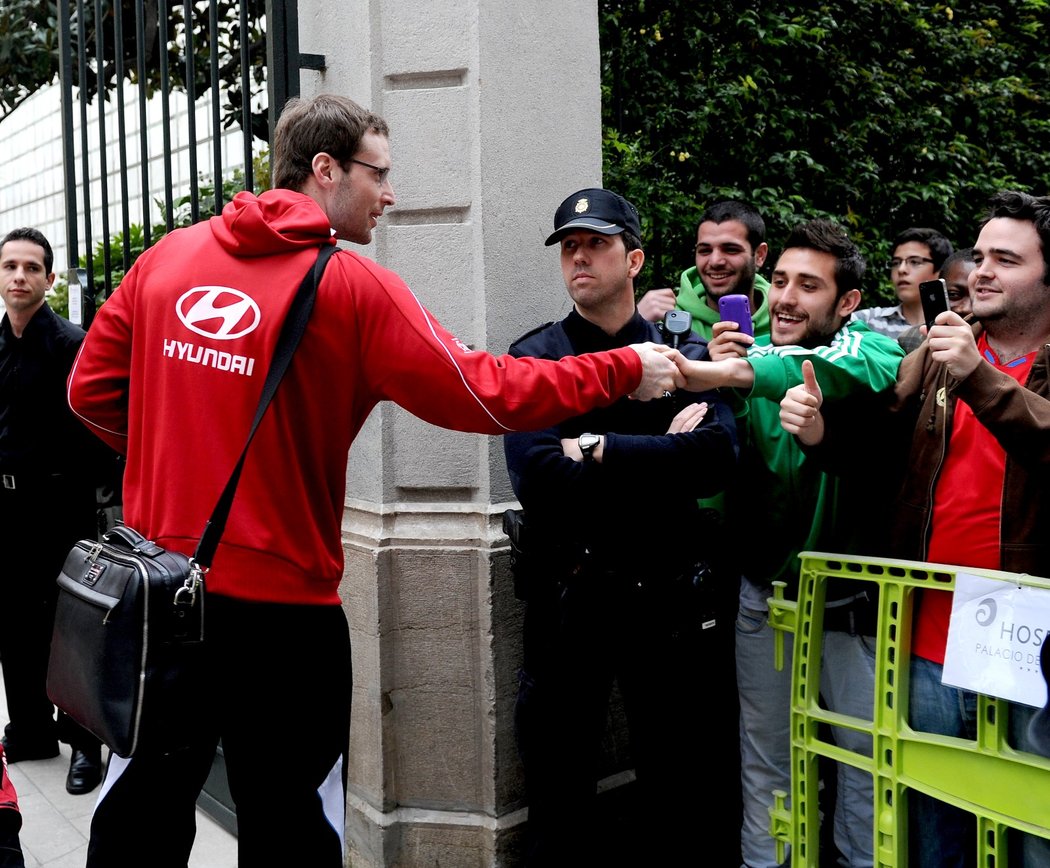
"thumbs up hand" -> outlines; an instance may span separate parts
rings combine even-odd
[[[820,410],[822,403],[822,393],[811,361],[807,360],[802,363],[803,382],[787,391],[780,405],[780,422],[785,431],[798,437],[804,445],[817,445],[824,439],[824,420]]]

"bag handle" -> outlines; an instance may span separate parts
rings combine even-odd
[[[338,248],[334,244],[321,247],[315,262],[305,276],[293,300],[283,324],[246,443],[206,525],[193,557],[195,564],[205,569],[211,564],[225,527],[250,445],[301,340],[312,311],[318,287],[328,261]]]
[[[140,553],[148,557],[154,557],[164,552],[164,550],[132,528],[123,524],[117,524],[104,533],[103,540],[115,544],[120,544],[132,552]]]

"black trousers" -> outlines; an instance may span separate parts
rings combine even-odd
[[[27,748],[52,745],[58,736],[80,750],[99,745],[97,740],[62,714],[56,724],[55,711],[45,692],[46,678],[57,593],[56,580],[68,551],[78,539],[93,538],[97,534],[93,490],[81,485],[74,487],[61,478],[34,479],[22,477],[17,489],[0,488],[0,654],[10,723],[4,729],[9,740]]]
[[[574,866],[590,864],[740,865],[738,834],[740,819],[738,726],[733,647],[732,594],[716,601],[717,626],[701,630],[687,601],[656,583],[589,575],[530,594],[525,623],[525,654],[516,709],[516,733],[525,772],[529,809],[529,866]],[[613,813],[613,827],[603,827],[597,813],[596,786],[601,745],[614,680],[623,698],[639,804]]]
[[[316,868],[342,868],[346,782],[352,682],[349,630],[340,606],[296,606],[239,601],[212,595],[206,600],[206,642],[212,715],[201,723],[200,739],[192,747],[170,754],[110,760],[101,796],[92,820],[87,868],[186,868],[195,833],[195,801],[210,770],[218,738],[222,738],[231,792],[237,809],[239,867],[301,865]]]

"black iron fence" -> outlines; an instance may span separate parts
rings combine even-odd
[[[298,55],[297,0],[57,0],[67,235],[70,264],[70,317],[86,325],[93,316],[95,296],[108,297],[139,253],[168,231],[219,211],[234,188],[253,189],[267,182],[256,171],[259,156],[265,155],[275,117],[287,99],[299,93],[299,66],[323,67],[323,59]]]

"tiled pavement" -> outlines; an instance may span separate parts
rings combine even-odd
[[[49,760],[25,761],[9,766],[9,774],[18,794],[23,823],[20,839],[27,868],[46,866],[50,868],[82,868],[85,864],[90,820],[99,789],[88,795],[72,796],[65,791],[65,781],[69,760],[69,747],[63,744],[60,756]],[[188,868],[237,868],[236,839],[202,812],[197,810],[197,835]],[[0,688],[0,730],[7,721],[6,698]]]

